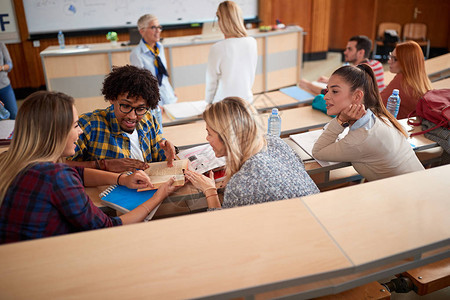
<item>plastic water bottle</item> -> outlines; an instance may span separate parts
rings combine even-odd
[[[2,103],[0,103],[0,120],[9,119],[10,115],[10,112],[6,109]]]
[[[387,105],[387,110],[396,118],[399,111],[400,104],[401,100],[399,96],[399,91],[398,89],[394,89],[391,96],[388,98]]]
[[[64,35],[61,30],[58,33],[57,38],[58,36],[58,41],[60,48],[60,49],[64,49],[65,47],[65,40]]]
[[[269,116],[268,123],[268,135],[277,136],[279,137],[281,133],[281,119],[278,113],[278,109],[277,108],[273,108],[272,110],[272,114]]]

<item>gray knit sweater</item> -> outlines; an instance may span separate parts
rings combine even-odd
[[[238,172],[233,175],[225,188],[224,199],[222,206],[224,208],[229,208],[237,206],[241,206],[299,197],[320,192],[317,187],[305,170],[303,164],[300,159],[290,147],[278,137],[267,136],[267,148],[262,150],[247,160]]]

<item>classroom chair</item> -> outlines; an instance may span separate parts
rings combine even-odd
[[[401,31],[402,29],[401,24],[390,22],[384,22],[379,24],[377,33],[376,38],[374,42],[374,48],[372,57],[373,59],[381,57],[381,59],[383,59],[384,53],[387,59],[387,54],[390,50],[395,48],[396,43],[392,43],[385,40],[385,31],[388,30],[392,30],[396,31],[398,36],[400,37],[401,35]],[[379,55],[379,47],[382,47],[383,51]]]
[[[430,50],[430,41],[427,37],[427,28],[426,24],[420,23],[408,23],[404,25],[403,32],[403,41],[407,41],[412,40],[416,42],[422,47],[426,46],[426,49],[425,58],[428,59]]]

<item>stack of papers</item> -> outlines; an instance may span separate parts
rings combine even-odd
[[[179,102],[171,104],[167,104],[163,106],[166,113],[172,120],[180,119],[189,118],[201,115],[205,110],[208,104],[203,100],[199,101]]]

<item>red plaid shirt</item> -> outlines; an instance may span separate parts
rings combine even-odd
[[[84,168],[74,168],[58,163],[43,162],[35,164],[20,173],[14,180],[8,189],[0,209],[0,244],[24,240],[40,238],[93,229],[122,225],[121,219],[117,217],[111,218],[104,214],[99,208],[95,206],[86,194],[83,185]]]

